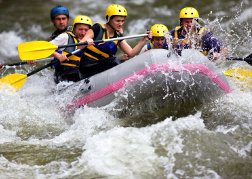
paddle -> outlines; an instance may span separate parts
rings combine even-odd
[[[251,54],[246,57],[247,58],[252,58],[252,54]]]
[[[224,70],[224,75],[227,76],[232,77],[236,77],[237,79],[245,81],[252,78],[252,71],[248,69],[240,68],[233,68],[229,69],[225,71]],[[248,56],[244,58],[240,58],[232,57],[226,58],[229,60],[245,61],[249,64],[252,65],[252,54],[248,55]]]
[[[41,58],[45,58],[49,56],[56,50],[60,48],[71,47],[75,46],[88,45],[88,43],[87,42],[83,42],[76,44],[72,44],[57,46],[47,41],[30,41],[32,42],[27,42],[19,44],[18,47],[18,51],[20,59],[33,60],[39,59]],[[112,41],[129,39],[143,37],[148,36],[148,34],[138,34],[140,35],[136,35],[121,37],[113,38],[109,39],[99,40],[94,41],[94,43],[100,43]]]
[[[28,77],[36,73],[37,73],[42,70],[49,67],[54,64],[58,62],[58,61],[59,60],[55,59],[54,60],[47,64],[27,74],[10,74],[0,79],[0,86],[2,86],[4,84],[8,84],[14,87],[15,90],[17,90],[21,88],[25,82],[27,77]],[[68,57],[81,51],[81,49],[77,49],[71,53],[67,54],[67,58]]]
[[[18,62],[10,64],[0,64],[0,69],[3,68],[10,66],[17,66],[24,65],[30,63],[28,61],[24,61],[22,62]],[[51,57],[49,58],[47,58],[36,60],[36,62],[44,62],[53,60],[53,58]]]
[[[244,58],[240,58],[232,57],[227,58],[227,60],[232,60],[241,61],[245,61],[249,64],[252,65],[252,54],[248,55],[248,56]]]
[[[247,80],[245,79],[250,78],[251,80],[252,76],[252,71],[247,69],[239,68],[232,68],[227,70],[223,73],[227,76],[231,76],[230,77],[236,76],[235,77],[242,80]]]
[[[230,57],[226,59],[230,60],[243,61],[247,62],[248,64],[252,65],[252,58],[246,58],[248,57],[244,58],[240,58]]]

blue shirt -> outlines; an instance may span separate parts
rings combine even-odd
[[[203,36],[201,40],[202,40],[202,42],[201,47],[203,51],[207,51],[207,52],[211,51],[213,52],[217,52],[219,53],[222,46],[221,42],[215,37],[214,36],[212,32],[209,32],[207,33]]]

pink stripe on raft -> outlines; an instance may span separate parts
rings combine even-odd
[[[197,73],[201,73],[207,76],[221,89],[226,93],[229,93],[231,90],[228,84],[224,81],[207,67],[203,65],[199,64],[186,64],[179,66],[175,65],[163,64],[151,64],[153,65],[144,68],[126,77],[112,83],[107,86],[85,96],[79,98],[73,101],[66,106],[66,109],[69,110],[80,107],[86,104],[93,102],[106,96],[124,87],[126,83],[132,83],[150,74],[162,71],[165,72],[172,72],[185,71]]]

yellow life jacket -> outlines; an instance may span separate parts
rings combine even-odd
[[[119,45],[119,41],[115,40],[117,41],[108,42],[104,42],[90,46],[87,46],[83,54],[91,59],[95,60],[106,59],[110,57],[112,57],[116,54],[118,43]],[[97,23],[100,27],[99,33],[94,37],[94,41],[96,40],[100,40],[109,39],[109,37],[106,29],[104,24]],[[114,35],[116,36],[112,38],[114,38],[118,37],[118,35]],[[113,50],[111,53],[109,48],[110,48]]]
[[[179,37],[178,32],[180,29],[181,31],[183,27],[182,26],[179,26],[175,27],[173,40],[173,44],[177,44],[178,40],[180,40],[180,43],[189,46],[187,47],[191,47],[192,44],[191,43],[189,39]],[[197,32],[199,35],[204,31],[204,27],[199,27],[201,28],[197,28]]]
[[[205,50],[200,50],[201,53],[206,56],[208,55],[209,51]]]
[[[68,57],[69,61],[62,62],[61,65],[66,66],[75,67],[79,67],[81,56],[81,54],[74,54],[76,55],[72,55]],[[64,32],[67,33],[69,37],[68,40],[68,44],[75,44],[79,42],[79,41],[72,32],[66,31],[68,32]],[[69,47],[65,48],[63,52],[62,53],[67,55],[68,54],[76,50],[78,48],[75,46],[73,47]]]
[[[153,44],[150,42],[148,43],[147,44],[147,49],[149,50],[153,48]]]

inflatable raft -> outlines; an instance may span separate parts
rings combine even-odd
[[[181,56],[176,55],[170,51],[162,49],[153,49],[137,56],[115,67],[69,86],[58,94],[65,110],[71,111],[85,105],[92,107],[100,107],[104,106],[120,117],[133,118],[142,118],[151,117],[152,119],[173,116],[182,116],[199,109],[203,104],[208,103],[226,93],[230,93],[230,88],[222,72],[217,69],[214,64],[198,51],[192,50],[184,50]]]

